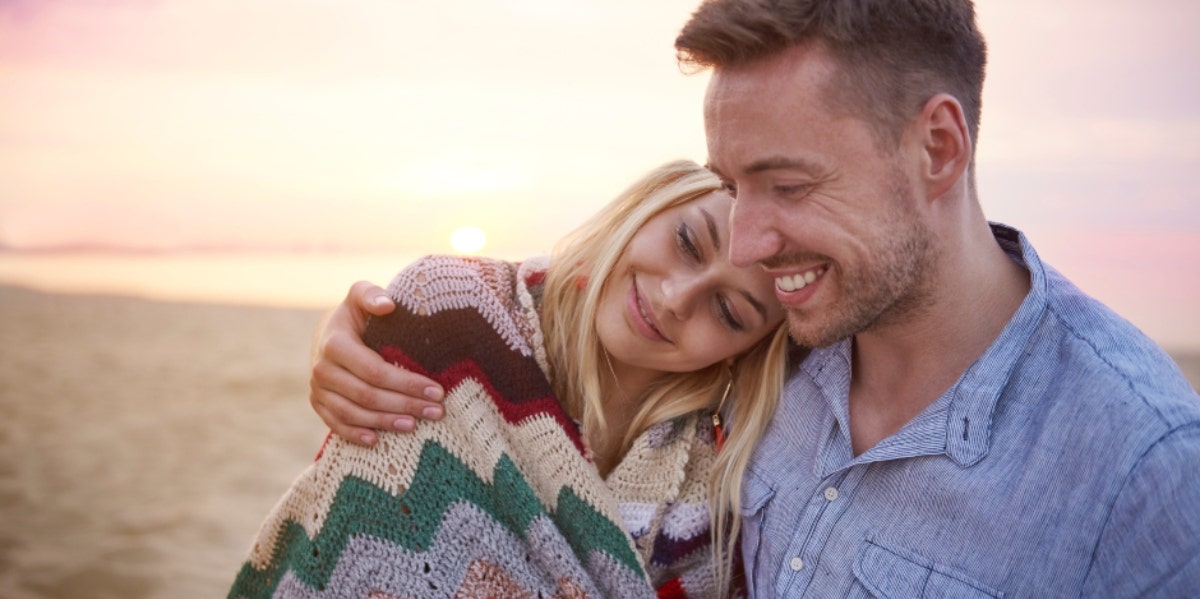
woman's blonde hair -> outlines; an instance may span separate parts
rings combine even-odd
[[[542,320],[554,388],[570,415],[582,423],[584,437],[589,438],[606,427],[601,390],[601,366],[606,358],[595,327],[599,301],[613,269],[636,232],[657,214],[722,188],[717,176],[692,161],[677,161],[663,165],[645,175],[558,244],[546,276]],[[719,588],[727,587],[730,574],[730,557],[740,529],[740,520],[732,515],[740,506],[741,479],[756,441],[769,422],[777,404],[786,369],[787,331],[782,327],[735,360],[731,368],[723,361],[696,372],[665,374],[639,398],[640,408],[618,447],[620,455],[626,453],[634,440],[652,425],[697,411],[715,409],[732,375],[731,407],[726,410],[729,420],[736,423],[715,463],[709,501],[713,508],[713,538]]]

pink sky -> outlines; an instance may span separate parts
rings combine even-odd
[[[445,252],[453,228],[478,225],[489,234],[488,253],[542,252],[647,167],[677,157],[705,160],[700,105],[706,77],[681,75],[674,62],[671,41],[697,0],[454,0],[422,4],[384,0],[231,0],[177,1],[0,0],[0,243],[26,247],[82,243],[158,248],[197,246],[362,246]],[[1047,260],[1166,344],[1200,347],[1200,133],[1200,43],[1191,30],[1200,20],[1200,4],[1179,0],[980,0],[977,12],[992,49],[978,159],[981,197],[989,217],[1024,228]]]

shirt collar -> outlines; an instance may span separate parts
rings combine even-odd
[[[982,355],[964,373],[952,388],[953,394],[948,414],[946,446],[947,455],[961,466],[970,466],[980,461],[988,452],[995,411],[1000,397],[1010,381],[1012,374],[1047,307],[1047,280],[1044,267],[1032,246],[1020,231],[1001,224],[991,223],[992,232],[1002,249],[1016,262],[1030,273],[1030,290],[1017,310],[999,335]]]
[[[1029,271],[1031,288],[1021,305],[996,339],[947,392],[899,431],[853,461],[874,461],[944,453],[958,465],[968,467],[982,460],[989,451],[993,417],[999,400],[1027,344],[1047,308],[1047,284],[1045,270],[1035,251],[1021,232],[1008,226],[992,223],[991,228],[997,242],[1010,258]],[[852,342],[846,340],[814,351],[801,367],[824,396],[841,431],[849,431],[848,399]],[[850,463],[848,432],[844,436],[843,447],[836,450],[832,438],[823,439],[820,449],[821,463],[816,467],[828,473]]]

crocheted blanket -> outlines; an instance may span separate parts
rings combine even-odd
[[[302,473],[265,521],[228,597],[530,597],[698,597],[714,595],[706,491],[714,454],[711,427],[695,415],[651,427],[606,480],[599,476],[577,424],[562,410],[549,385],[538,312],[545,262],[510,263],[450,257],[429,257],[399,273],[388,289],[398,306],[392,314],[370,321],[364,339],[390,362],[435,379],[447,390],[443,420],[421,423],[411,435],[381,432],[375,448],[363,448],[330,436],[314,464]]]

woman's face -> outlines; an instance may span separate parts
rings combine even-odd
[[[650,219],[632,238],[610,276],[601,295],[597,319],[598,338],[614,362],[622,368],[663,372],[688,372],[698,370],[745,351],[781,324],[784,314],[774,295],[772,279],[756,265],[745,268],[735,267],[729,260],[729,217],[733,200],[724,192],[716,191],[669,209]]]

